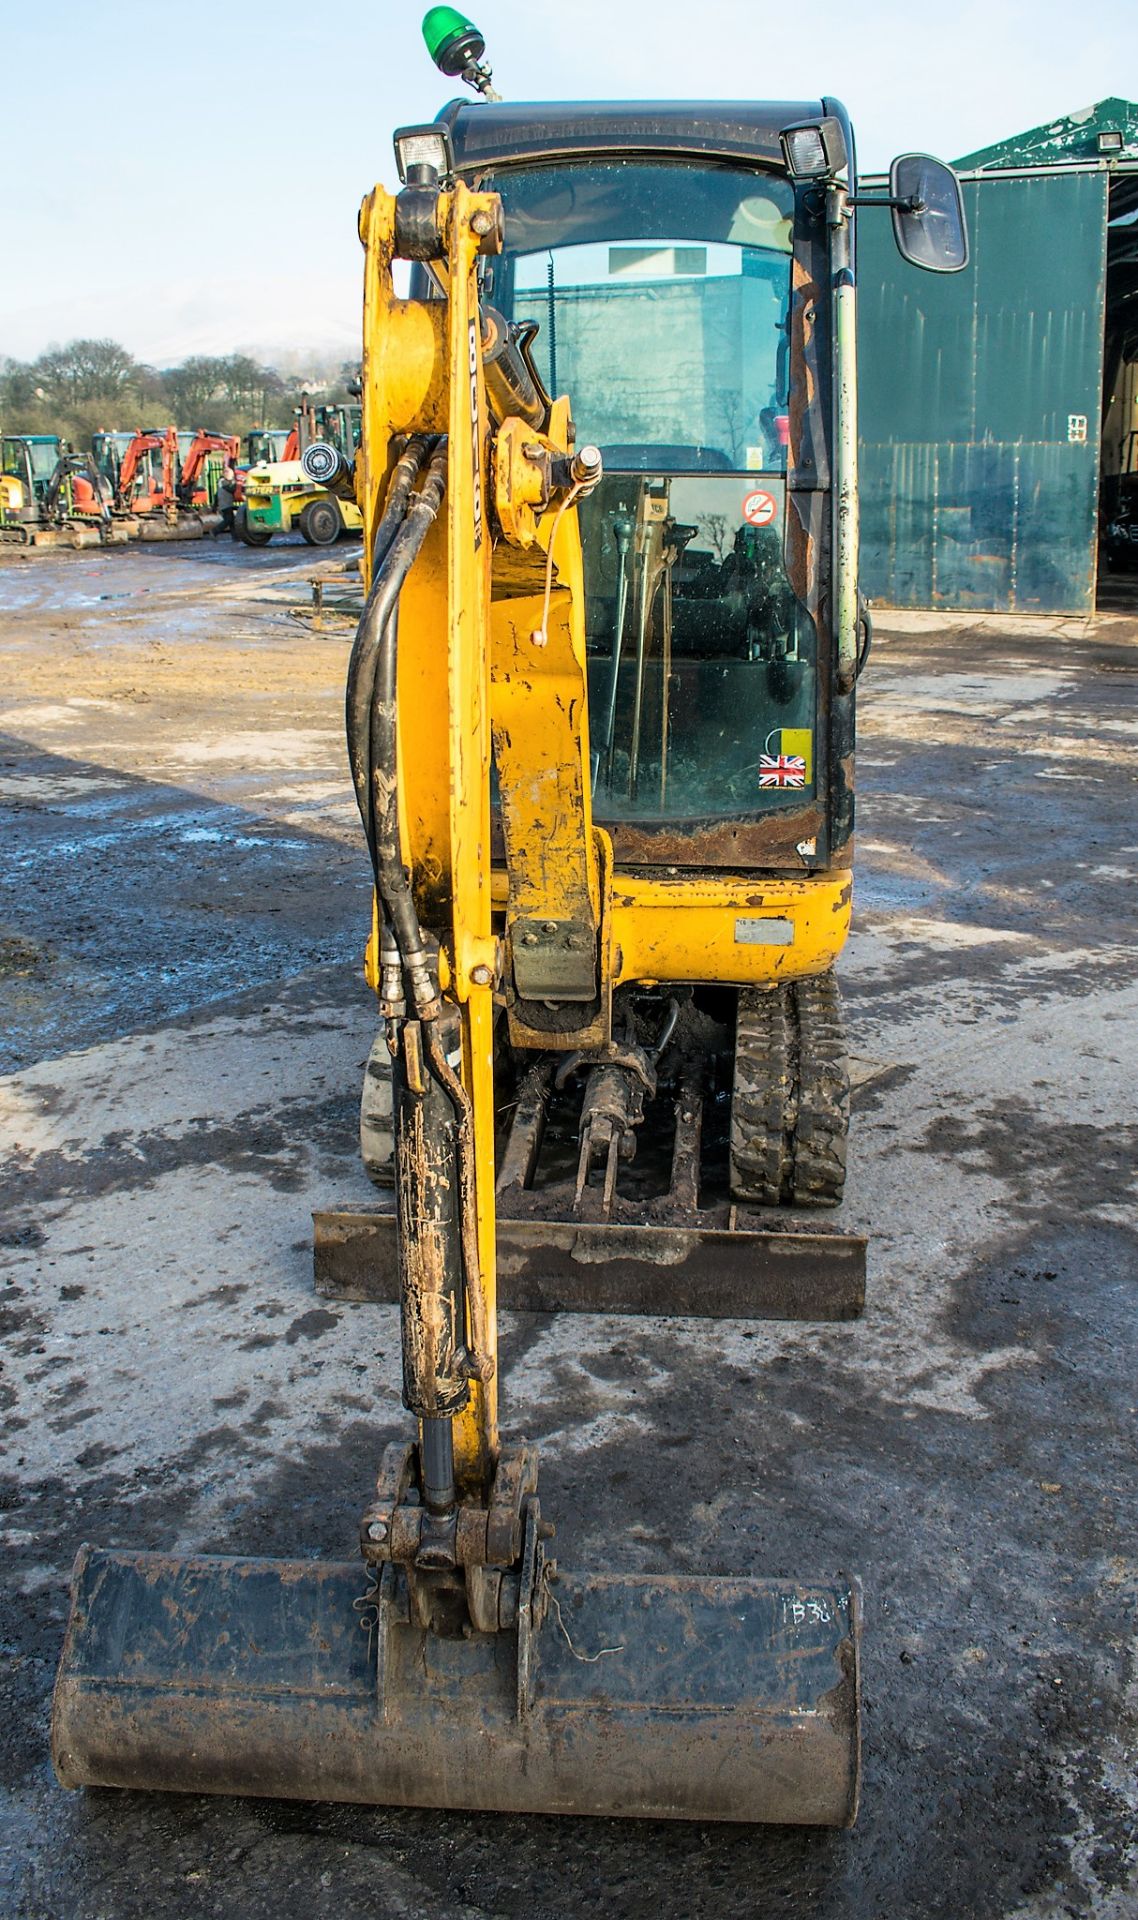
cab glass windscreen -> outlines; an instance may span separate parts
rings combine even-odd
[[[786,461],[787,341],[793,190],[779,175],[659,163],[597,162],[506,171],[483,182],[501,192],[506,212],[506,254],[486,262],[483,295],[510,319],[539,323],[534,356],[551,393],[569,392],[610,465],[654,465],[685,471],[783,470]]]
[[[33,480],[50,480],[54,473],[60,457],[60,444],[53,440],[31,440],[30,445],[30,455]]]
[[[601,819],[754,816],[808,799],[816,789],[814,627],[791,593],[783,562],[790,378],[788,327],[792,265],[793,187],[779,174],[703,164],[586,161],[529,168],[504,168],[479,183],[502,194],[506,250],[483,264],[482,297],[509,321],[537,325],[532,354],[550,393],[570,395],[579,442],[594,441],[603,451],[606,478],[582,506],[594,799]]]

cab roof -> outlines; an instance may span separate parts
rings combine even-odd
[[[436,116],[450,130],[457,170],[463,174],[502,163],[610,153],[707,157],[784,167],[779,135],[783,129],[820,118],[826,111],[846,115],[837,102],[816,100],[780,102],[739,101],[644,102],[628,101],[520,102],[488,103],[456,98]]]

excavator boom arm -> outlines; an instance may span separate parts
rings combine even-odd
[[[210,453],[222,453],[236,466],[240,456],[240,442],[236,437],[211,433],[199,432],[192,443],[181,469],[181,487],[184,492],[192,490],[202,468]]]

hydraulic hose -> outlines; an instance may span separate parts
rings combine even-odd
[[[438,994],[430,976],[427,955],[403,861],[399,828],[397,765],[397,602],[404,582],[441,505],[446,483],[447,452],[445,440],[433,452],[421,490],[412,502],[390,548],[370,616],[378,646],[369,729],[368,781],[374,842],[377,889],[399,949],[417,1016],[429,1020],[438,1012]]]
[[[411,488],[434,441],[429,436],[417,435],[410,439],[395,466],[373,545],[373,576],[349,660],[346,691],[346,725],[349,760],[357,801],[374,870],[376,866],[376,848],[369,768],[371,711],[382,621],[377,616],[378,603],[386,583],[385,563],[406,515]]]
[[[493,1375],[493,1362],[489,1354],[486,1306],[480,1271],[474,1172],[473,1112],[468,1094],[448,1060],[436,1020],[439,1002],[402,857],[399,829],[397,765],[397,702],[398,600],[402,585],[440,508],[446,485],[447,447],[443,440],[432,451],[425,479],[391,543],[371,617],[378,634],[378,651],[373,678],[368,765],[378,894],[400,957],[416,1015],[423,1023],[426,1060],[433,1078],[448,1095],[455,1113],[462,1265],[470,1331],[467,1372],[486,1383]]]
[[[372,554],[373,585],[405,514],[411,489],[427,454],[437,443],[437,437],[419,434],[410,437],[393,470],[383,511],[375,533]]]
[[[443,439],[434,446],[421,487],[401,516],[375,580],[357,637],[348,702],[348,725],[358,799],[365,718],[368,739],[366,797],[360,804],[373,853],[377,894],[385,921],[384,939],[393,938],[416,1017],[422,1024],[425,1058],[431,1077],[448,1098],[454,1111],[461,1265],[470,1336],[462,1372],[486,1383],[495,1370],[488,1349],[487,1312],[480,1268],[474,1170],[473,1114],[469,1097],[448,1059],[437,1019],[441,1006],[403,861],[399,821],[397,759],[398,602],[402,587],[441,505],[447,478],[447,444]],[[453,1443],[450,1419],[422,1421],[423,1482],[430,1498],[446,1507],[453,1498]],[[383,521],[395,522],[399,504],[389,499]],[[365,707],[369,680],[371,687],[370,714]]]
[[[855,680],[859,680],[869,660],[873,643],[873,622],[868,604],[859,593],[859,623],[863,636],[858,656]]]

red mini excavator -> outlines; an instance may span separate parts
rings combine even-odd
[[[188,452],[182,462],[177,491],[179,500],[183,507],[213,512],[222,462],[226,460],[236,469],[240,458],[240,441],[238,437],[206,432],[198,429]]]
[[[171,536],[167,523],[171,508],[176,516],[177,437],[175,428],[138,430],[123,454],[115,489],[115,513],[127,521],[131,537],[157,539]]]
[[[221,521],[213,506],[220,464],[211,462],[210,455],[220,455],[236,464],[240,448],[236,437],[197,431],[185,456],[181,457],[177,429],[172,427],[137,432],[123,456],[116,495],[116,513],[130,518],[132,535],[148,541],[199,538],[220,528]]]

